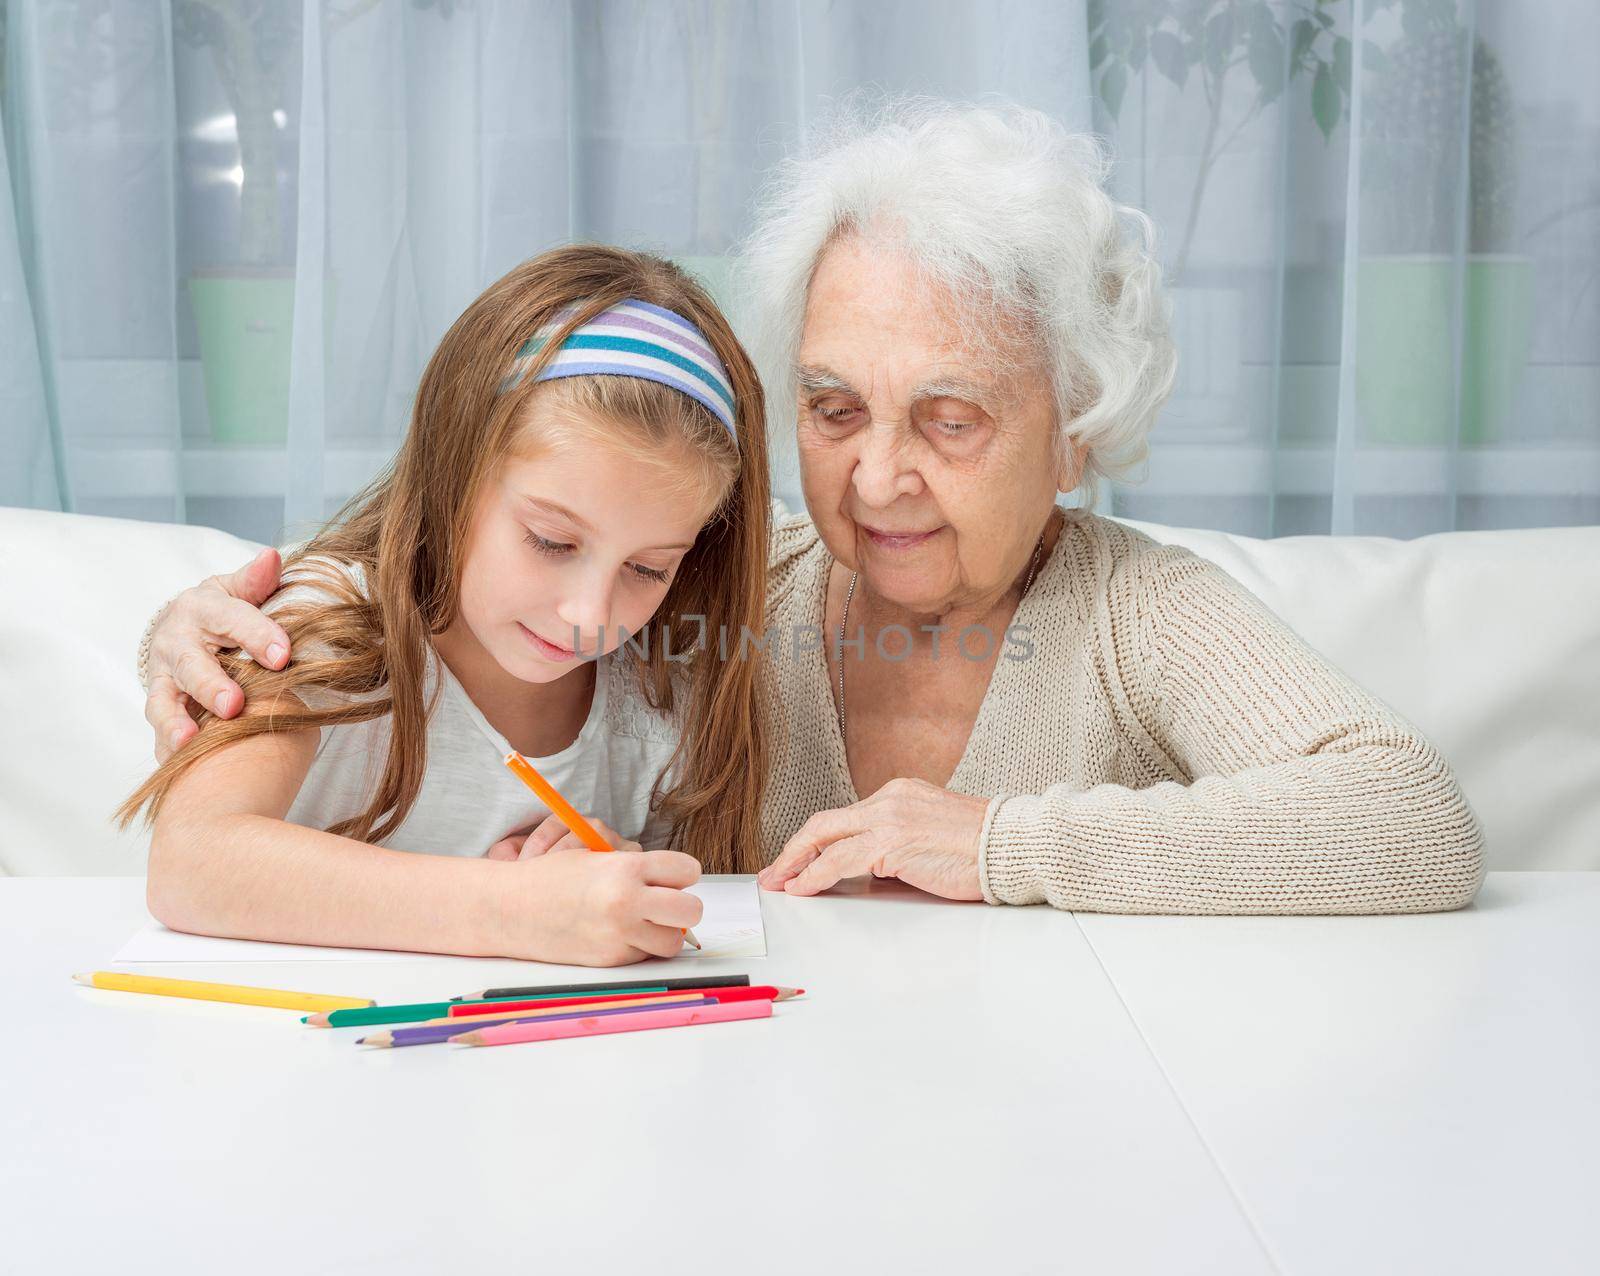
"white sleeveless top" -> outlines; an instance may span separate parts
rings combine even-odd
[[[439,679],[443,683],[428,721],[426,770],[416,801],[401,826],[377,843],[391,849],[476,857],[508,834],[526,831],[549,815],[548,809],[502,762],[512,746],[489,722],[436,652],[429,650],[424,692],[430,698]],[[584,815],[602,820],[624,837],[656,850],[666,846],[671,826],[649,808],[650,793],[677,745],[677,729],[644,702],[631,658],[614,653],[599,660],[590,712],[576,739],[558,754],[528,759]],[[295,824],[322,829],[363,812],[372,798],[387,755],[393,719],[387,715],[364,722],[322,728],[316,756],[286,819]],[[312,584],[299,584],[280,590],[263,608],[270,613],[289,602],[327,596]],[[358,568],[341,564],[358,586],[363,582]],[[314,695],[305,698],[319,705],[328,702]]]

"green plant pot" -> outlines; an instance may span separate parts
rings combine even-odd
[[[1528,258],[1506,255],[1473,255],[1465,262],[1462,289],[1462,371],[1460,389],[1460,433],[1456,434],[1453,360],[1455,262],[1447,256],[1368,256],[1359,263],[1358,290],[1356,387],[1363,441],[1411,446],[1444,445],[1458,438],[1463,445],[1481,445],[1499,440],[1509,419],[1526,364],[1532,324],[1532,264]]]
[[[218,443],[283,443],[286,435],[295,284],[292,270],[196,272],[188,282],[199,341],[211,435]]]

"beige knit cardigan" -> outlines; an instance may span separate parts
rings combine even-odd
[[[1231,576],[1204,558],[1084,511],[1067,511],[1066,526],[1013,619],[1034,644],[1030,659],[999,661],[948,789],[990,797],[979,848],[979,878],[986,901],[1116,913],[1343,914],[1420,912],[1458,908],[1472,901],[1485,871],[1481,829],[1444,758],[1414,727],[1319,656]],[[850,779],[824,652],[789,636],[821,625],[831,558],[808,517],[790,515],[774,526],[767,624],[774,637],[766,688],[774,739],[770,784],[762,815],[764,850],[770,860],[811,814],[859,801]]]

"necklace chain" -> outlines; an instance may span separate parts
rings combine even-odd
[[[845,737],[845,693],[843,647],[849,609],[859,573],[852,572],[842,610],[835,649],[838,671],[837,694],[839,731],[842,742]],[[1026,596],[1033,583],[1038,570],[1048,528],[1048,522],[1045,531],[1041,532],[1031,560],[1029,572],[1022,589],[1022,597]]]

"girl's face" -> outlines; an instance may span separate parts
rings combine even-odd
[[[551,443],[534,459],[511,456],[486,486],[477,506],[462,576],[458,620],[506,672],[526,682],[548,683],[574,670],[583,658],[616,649],[626,635],[641,632],[662,601],[686,552],[715,508],[716,494],[703,493],[694,482],[673,482],[661,458],[629,456],[618,449],[583,441]]]

